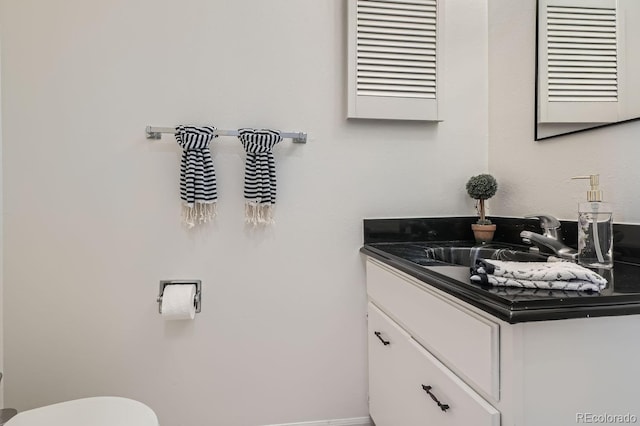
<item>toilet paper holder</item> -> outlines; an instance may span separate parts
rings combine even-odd
[[[195,312],[200,314],[201,310],[201,280],[160,280],[159,293],[157,301],[159,305],[159,313],[162,314],[162,299],[164,292],[165,287],[169,285],[196,285],[196,291],[194,297]]]

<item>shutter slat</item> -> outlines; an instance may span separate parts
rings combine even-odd
[[[435,28],[436,19],[435,15],[429,16],[417,16],[397,15],[393,15],[373,13],[360,13],[358,19],[364,21],[374,21],[391,22],[410,23],[414,23],[428,25]]]
[[[566,39],[560,42],[552,42],[548,43],[549,49],[564,49],[569,48],[580,49],[584,49],[589,51],[600,50],[616,50],[616,45],[610,42],[608,43],[584,43],[568,41]]]
[[[365,32],[360,32],[358,35],[358,44],[362,44],[369,41],[381,40],[398,41],[412,43],[427,43],[435,45],[435,37],[431,38],[427,38],[423,36],[411,36],[404,34],[369,33]]]
[[[594,72],[590,73],[580,72],[565,72],[560,70],[556,70],[549,73],[549,78],[570,79],[574,78],[589,79],[616,79],[616,73],[598,73]]]
[[[616,30],[615,26],[610,27],[608,26],[575,26],[567,25],[558,24],[554,25],[549,25],[548,28],[550,34],[553,34],[557,31],[562,31],[580,33],[580,32],[591,33],[595,33],[599,36],[601,35],[605,37],[611,34],[615,34]]]
[[[556,18],[552,16],[549,16],[548,23],[550,28],[557,26],[577,27],[580,28],[584,27],[588,28],[595,27],[594,29],[599,28],[609,29],[616,26],[615,16],[607,16],[606,20],[605,18],[591,19],[576,19]]]
[[[407,10],[403,10],[385,9],[383,12],[379,9],[366,6],[362,6],[358,10],[363,14],[375,14],[373,15],[392,17],[392,16],[405,17],[409,16],[425,18],[433,18],[435,21],[436,15],[435,10],[413,10],[408,12]]]
[[[556,19],[578,20],[589,21],[615,21],[615,14],[611,13],[593,14],[584,13],[568,12],[548,12],[549,20]]]
[[[550,38],[551,37],[576,37],[596,39],[600,39],[605,41],[610,42],[616,38],[615,32],[605,32],[583,31],[561,30],[557,29],[555,30],[550,30],[548,34]]]
[[[614,98],[617,96],[617,92],[613,91],[566,91],[558,90],[550,93],[550,96],[554,96],[559,98],[563,96],[574,96],[574,97],[578,96],[601,97],[605,97]]]
[[[370,39],[361,39],[358,44],[360,46],[364,49],[370,46],[389,47],[393,47],[411,49],[427,49],[431,50],[435,52],[436,47],[435,43],[409,42],[393,41]]]
[[[359,76],[359,81],[364,84],[360,88],[364,88],[363,86],[367,84],[376,85],[380,85],[399,86],[397,87],[406,86],[433,87],[435,87],[435,81],[431,80],[413,80],[405,78],[399,79],[375,78],[368,78]]]
[[[599,96],[595,97],[585,96],[581,97],[569,96],[559,96],[557,97],[553,96],[549,96],[549,101],[552,102],[617,102],[617,97],[601,97]]]
[[[370,64],[363,64],[358,66],[358,71],[362,70],[363,71],[388,72],[395,72],[411,74],[417,73],[425,75],[435,75],[435,67],[429,68],[407,67],[399,66],[395,65],[391,66],[380,65]]]
[[[397,46],[378,46],[363,45],[359,46],[359,52],[376,53],[389,53],[402,54],[417,55],[420,57],[424,57],[421,55],[427,55],[432,56],[435,60],[435,49],[428,49],[413,47],[406,48]]]
[[[549,66],[559,66],[580,67],[591,68],[589,67],[610,68],[616,68],[617,66],[615,61],[608,62],[602,61],[593,62],[589,61],[580,61],[558,60],[548,60]]]
[[[588,45],[606,44],[611,45],[611,44],[615,45],[615,39],[599,38],[569,37],[564,36],[560,37],[554,37],[549,34],[548,41],[550,43],[574,44],[584,43]]]
[[[423,69],[435,69],[435,64],[423,62],[409,61],[391,60],[368,58],[357,59],[357,65],[378,65],[399,66],[403,66],[408,68]]]
[[[563,46],[559,48],[549,48],[548,51],[549,55],[561,54],[586,55],[592,56],[601,55],[615,56],[617,53],[616,47],[610,48],[611,47],[596,49],[585,49],[574,46]]]
[[[404,2],[390,2],[370,0],[360,0],[357,2],[358,10],[362,7],[374,7],[378,9],[400,10],[409,11],[434,11],[436,7],[435,1],[428,1],[412,3]]]
[[[553,66],[549,68],[549,76],[556,72],[567,72],[586,73],[603,74],[616,76],[616,69],[606,68],[593,67],[586,69],[583,67],[574,67],[570,66],[560,67]]]
[[[364,83],[359,85],[359,91],[369,91],[367,90],[386,91],[410,92],[419,93],[435,93],[435,86],[415,85],[391,84],[372,84]]]
[[[422,80],[435,81],[434,76],[436,74],[427,74],[394,72],[380,71],[360,71],[357,76],[364,78],[369,78],[367,77],[383,79],[385,78],[396,79],[405,79],[409,81],[418,80]]]
[[[584,91],[584,90],[600,92],[598,91],[611,91],[615,92],[617,89],[617,85],[608,85],[584,84],[567,84],[564,82],[558,84],[550,83],[550,90],[554,92],[556,91],[571,90]]]
[[[615,31],[600,32],[592,31],[579,31],[557,28],[559,29],[549,29],[549,36],[552,40],[554,36],[555,37],[573,37],[592,38],[604,40],[608,41],[609,43],[617,37]]]
[[[408,29],[381,27],[358,27],[358,37],[360,37],[362,33],[369,34],[388,34],[407,35],[415,37],[421,37],[425,38],[425,42],[430,37],[435,41],[436,34],[436,30],[426,31],[411,29],[411,31]]]
[[[587,15],[609,15],[616,12],[609,8],[594,8],[574,7],[570,7],[554,6],[550,5],[546,7],[549,14],[556,13],[566,13],[573,14],[575,13]]]
[[[419,98],[432,99],[436,99],[436,93],[420,93],[410,92],[388,91],[376,91],[374,90],[362,91],[358,90],[357,94],[363,96],[369,96],[392,97]]]
[[[358,56],[358,60],[381,59],[389,59],[401,61],[413,61],[423,63],[423,62],[430,63],[435,61],[435,55],[430,55],[424,54],[420,55],[416,55],[401,53],[397,53],[369,52],[359,52]]]
[[[379,28],[393,28],[414,30],[425,31],[435,31],[435,25],[425,23],[425,24],[409,22],[393,22],[385,21],[378,19],[358,19],[357,26],[358,24],[358,30],[368,28],[374,29]]]
[[[603,62],[608,63],[612,63],[615,65],[616,61],[616,57],[615,53],[612,55],[590,55],[568,54],[553,54],[549,55],[549,59],[553,61],[585,61],[591,64],[597,64],[598,66]]]
[[[548,82],[552,85],[559,84],[565,84],[588,85],[594,85],[605,84],[614,86],[618,84],[616,79],[589,79],[583,78],[585,79],[575,78],[549,78]]]

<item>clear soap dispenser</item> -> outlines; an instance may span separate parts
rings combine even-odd
[[[599,175],[591,175],[587,176],[577,176],[572,179],[590,179],[590,189],[587,193],[587,202],[579,203],[578,220],[578,263],[586,267],[595,268],[611,269],[613,266],[613,241],[612,218],[612,206],[608,203],[602,202],[602,191],[598,188],[599,184]]]

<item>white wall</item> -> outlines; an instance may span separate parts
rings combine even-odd
[[[605,200],[614,204],[614,221],[640,223],[640,198],[637,194],[637,184],[640,179],[638,134],[640,136],[640,122],[632,122],[560,137],[538,142],[534,141],[535,18],[536,14],[535,0],[518,1],[502,0],[491,0],[489,4],[490,122],[489,169],[499,182],[498,194],[489,202],[492,214],[518,216],[534,213],[548,213],[567,220],[577,220],[577,203],[586,201],[587,181],[576,181],[569,178],[580,175],[599,174]]]
[[[4,212],[2,191],[0,189],[0,371],[4,371],[3,358],[4,360],[3,341],[4,320],[3,309],[3,305],[2,301],[4,300],[3,291],[3,244],[4,240],[3,233]],[[2,88],[0,84],[0,166],[2,163]],[[2,44],[1,29],[0,32],[0,83],[2,80]],[[4,395],[4,379],[0,384],[0,407],[3,407]],[[0,188],[2,188],[2,173],[0,173]]]
[[[484,0],[446,0],[445,122],[437,124],[345,120],[345,2],[340,0],[131,1],[37,0],[0,0],[4,159],[4,284],[6,403],[21,410],[77,397],[112,394],[139,399],[155,409],[163,425],[253,425],[363,416],[367,414],[364,273],[359,248],[362,241],[361,221],[365,217],[473,214],[472,202],[463,189],[469,175],[487,170],[488,135],[487,12]],[[219,215],[214,225],[189,233],[179,224],[178,171],[180,151],[171,137],[153,143],[143,137],[146,124],[168,126],[182,123],[214,124],[221,128],[268,127],[309,132],[309,144],[293,146],[288,140],[276,148],[279,195],[275,227],[254,233],[243,226],[243,151],[238,141],[221,137],[212,148],[219,184]],[[165,323],[157,313],[158,281],[171,278],[203,279],[203,311],[189,324]]]

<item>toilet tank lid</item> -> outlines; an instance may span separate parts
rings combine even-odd
[[[108,396],[100,396],[67,401],[30,410],[19,413],[8,422],[4,426],[159,426],[157,417],[151,408],[140,402],[132,399]]]

